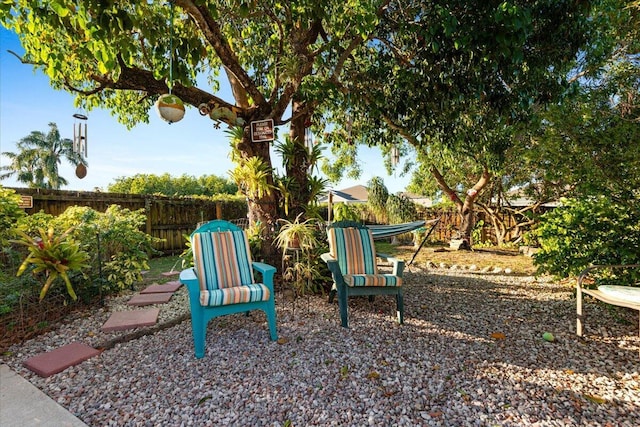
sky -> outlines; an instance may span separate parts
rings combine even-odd
[[[88,165],[86,178],[82,179],[76,177],[75,168],[63,161],[58,171],[69,183],[63,190],[85,191],[106,190],[109,184],[114,183],[116,178],[144,174],[160,175],[166,173],[176,177],[185,174],[197,177],[204,175],[213,175],[229,178],[228,172],[235,167],[229,158],[229,145],[224,125],[215,130],[212,119],[201,116],[195,108],[188,107],[184,118],[179,122],[169,124],[161,120],[155,111],[151,111],[148,124],[141,123],[129,130],[105,109],[95,109],[87,112],[78,110],[74,105],[74,96],[68,92],[55,90],[50,86],[48,78],[40,71],[35,71],[31,65],[22,64],[17,57],[7,51],[13,51],[20,55],[24,52],[16,34],[0,27],[0,152],[17,152],[15,143],[34,131],[49,132],[49,123],[56,123],[62,138],[72,139],[74,126],[79,121],[73,118],[73,113],[87,114]],[[360,184],[365,185],[374,176],[381,177],[391,194],[404,191],[410,178],[387,174],[380,151],[376,148],[360,147],[358,156],[363,172],[359,180],[346,179],[329,185],[331,189],[339,190]],[[229,88],[223,87],[217,96],[226,100],[232,100]],[[24,187],[11,178],[0,181],[5,187]],[[8,165],[8,159],[4,156],[0,156],[0,166]],[[272,154],[273,166],[279,166],[280,160]],[[325,155],[330,158],[327,148]]]

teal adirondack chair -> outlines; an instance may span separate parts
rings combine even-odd
[[[273,281],[276,268],[263,263],[252,262],[248,240],[245,232],[234,224],[221,220],[215,220],[203,224],[192,233],[191,240],[195,267],[181,271],[180,280],[188,289],[191,313],[192,331],[196,358],[204,357],[207,323],[215,317],[254,310],[263,310],[266,314],[271,340],[277,340],[276,317]],[[262,283],[255,283],[253,270],[262,273]]]
[[[330,252],[321,255],[331,271],[334,283],[330,296],[329,301],[333,301],[333,296],[337,293],[342,327],[348,327],[348,296],[366,295],[371,297],[375,295],[392,295],[396,297],[397,321],[402,325],[404,314],[402,279],[404,261],[381,254],[376,254],[371,230],[364,225],[350,221],[342,221],[333,224],[327,228],[327,232]],[[378,272],[376,257],[392,263],[393,269],[391,274],[382,274]]]

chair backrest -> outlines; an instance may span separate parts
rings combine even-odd
[[[244,231],[230,224],[234,228],[226,231],[203,231],[197,230],[192,234],[191,238],[194,261],[194,265],[202,290],[212,290],[250,284],[254,283],[251,254],[248,239]]]
[[[330,254],[338,260],[338,264],[343,274],[377,274],[376,253],[371,231],[365,227],[336,227],[335,224],[327,228]]]

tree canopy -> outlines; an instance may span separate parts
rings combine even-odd
[[[113,183],[108,185],[108,192],[114,192],[136,194],[159,194],[167,196],[189,196],[196,195],[211,196],[219,194],[236,194],[238,190],[237,186],[225,178],[213,175],[203,175],[197,178],[193,176],[185,174],[178,177],[174,177],[167,173],[161,175],[147,174],[139,174],[129,177],[120,177],[115,179]]]

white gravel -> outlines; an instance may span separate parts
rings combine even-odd
[[[281,342],[270,342],[263,312],[215,318],[209,325],[205,358],[195,360],[189,320],[163,329],[162,325],[189,312],[185,289],[180,289],[169,304],[161,305],[160,326],[155,333],[137,337],[131,331],[104,333],[99,330],[112,311],[136,309],[123,305],[128,296],[110,300],[107,307],[88,316],[78,317],[52,332],[11,348],[3,360],[12,368],[90,426],[596,426],[640,426],[640,345],[637,312],[589,301],[586,306],[586,339],[575,336],[575,300],[570,286],[542,278],[413,269],[405,273],[405,325],[395,324],[395,301],[390,297],[350,299],[350,329],[340,328],[337,303],[328,304],[325,297],[299,298],[293,311],[292,298],[277,291],[278,329]],[[74,341],[108,348],[99,355],[44,380],[22,366],[24,359]],[[557,343],[544,342],[542,334],[548,331],[555,335]]]

